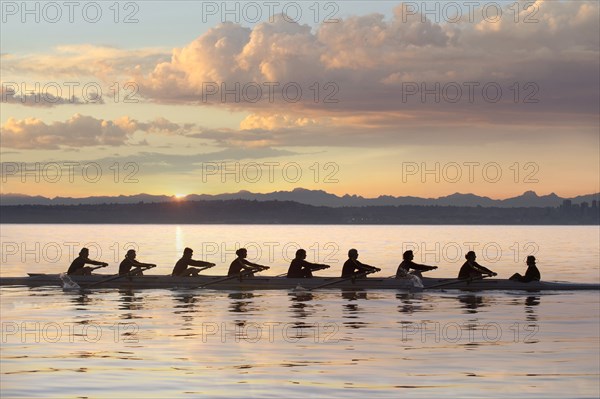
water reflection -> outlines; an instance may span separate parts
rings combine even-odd
[[[419,311],[423,310],[423,303],[422,298],[419,294],[409,293],[403,292],[405,293],[400,293],[396,294],[396,298],[402,302],[398,307],[398,312],[403,313],[411,314],[415,312],[415,311]]]
[[[350,301],[354,301],[360,299],[368,299],[367,296],[367,292],[363,290],[354,290],[348,291],[344,290],[346,291],[342,291],[342,298],[347,300]]]
[[[536,308],[540,303],[541,296],[537,295],[530,295],[523,300],[520,296],[512,300],[511,304],[515,306],[519,306],[525,305],[524,310],[525,308],[526,320],[531,321],[535,322],[538,321],[538,317],[537,313]]]
[[[536,338],[535,338],[539,330],[537,309],[536,308],[540,303],[540,296],[528,296],[525,301],[525,307],[526,321],[529,323],[524,327],[525,333],[524,343],[536,343],[540,341]]]
[[[258,310],[258,307],[252,307],[253,303],[252,299],[256,296],[251,292],[233,292],[227,296],[232,300],[229,306],[229,311],[235,313],[244,313]]]
[[[350,321],[344,321],[343,323],[344,325],[354,329],[359,329],[364,327],[369,324],[358,320],[362,319],[361,315],[364,311],[357,301],[364,300],[368,300],[367,293],[363,290],[343,290],[342,293],[342,298],[349,302],[343,304],[343,311],[344,319]]]
[[[289,308],[294,317],[293,321],[286,327],[286,336],[292,340],[297,340],[309,337],[315,326],[313,323],[309,323],[304,320],[315,314],[315,309],[313,301],[315,297],[311,292],[305,291],[290,291],[288,295],[290,302]]]
[[[135,312],[143,309],[144,308],[143,304],[144,302],[142,297],[137,297],[131,289],[119,289],[119,310],[123,310],[130,311],[120,315],[120,319],[137,319],[142,317],[138,315]]]
[[[194,331],[196,330],[194,323],[194,315],[197,311],[197,304],[199,301],[196,294],[192,291],[178,291],[172,290],[172,295],[175,302],[173,306],[173,313],[178,316],[181,317],[182,321],[180,329],[183,333],[179,334],[185,337],[191,337],[197,335]]]
[[[181,291],[173,291],[173,298],[176,302],[174,306],[174,314],[182,314],[193,313],[195,309],[196,305],[198,301],[197,295],[191,292]]]
[[[457,298],[461,306],[461,308],[465,309],[465,313],[473,314],[478,312],[477,309],[481,307],[485,307],[489,306],[488,301],[483,299],[485,298],[479,295],[473,294],[468,294],[464,295],[459,295]]]
[[[314,314],[314,306],[310,302],[314,299],[314,295],[309,292],[296,291],[292,291],[287,295],[290,299],[290,308],[291,312],[296,318],[300,319],[304,319]]]
[[[63,291],[69,296],[70,300],[75,306],[75,310],[89,310],[88,306],[92,304],[94,301],[88,294],[86,291],[81,290],[79,291]]]
[[[538,321],[538,316],[536,311],[536,307],[539,306],[540,302],[540,296],[528,296],[525,301],[525,309],[526,317],[527,321],[536,322]]]

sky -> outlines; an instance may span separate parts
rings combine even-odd
[[[567,197],[600,192],[600,22],[598,1],[315,1],[229,2],[191,1],[1,2],[0,125],[2,174],[1,193],[53,196],[130,195],[140,193],[177,195],[247,191],[268,192],[304,187],[339,194],[439,197],[459,192],[504,199],[530,190]]]

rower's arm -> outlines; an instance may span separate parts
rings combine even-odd
[[[311,264],[311,270],[317,270],[326,269],[330,267],[329,265],[321,264]]]
[[[240,273],[244,271],[255,271],[255,265],[247,260],[238,258],[237,261],[240,266]]]
[[[329,265],[313,263],[312,263],[305,260],[303,262],[303,267],[310,269],[312,271],[314,271],[322,269],[329,268]]]
[[[247,270],[262,269],[268,268],[269,267],[250,262],[245,259],[242,259],[242,267]]]
[[[432,266],[417,264],[413,262],[412,264],[411,262],[411,268],[415,269],[413,270],[423,271],[427,271],[437,269],[437,267],[436,266]]]
[[[92,260],[88,258],[85,260],[85,264],[90,264],[100,266],[102,266],[109,265],[105,262],[103,262]]]
[[[485,267],[478,264],[479,263],[475,263],[471,266],[475,269],[484,274],[496,275],[496,273]]]
[[[215,264],[213,263],[197,260],[190,259],[187,264],[189,265],[187,266],[214,266]]]
[[[131,264],[135,267],[145,267],[156,266],[155,264],[143,263],[138,261],[134,259],[135,260],[131,260]]]
[[[376,271],[380,270],[379,268],[372,266],[364,264],[357,260],[354,260],[354,262],[359,271],[364,272]]]

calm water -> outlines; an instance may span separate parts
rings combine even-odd
[[[334,289],[306,293],[282,290],[246,292],[206,290],[155,290],[133,291],[101,289],[81,293],[51,288],[1,288],[2,341],[1,352],[1,397],[10,397],[326,397],[598,397],[600,393],[600,296],[598,292],[528,294],[513,292],[486,292],[473,294],[457,292],[408,293],[399,291],[342,291]],[[247,246],[250,260],[272,266],[269,275],[283,273],[298,245],[307,249],[311,260],[333,265],[324,275],[338,275],[346,250],[356,246],[363,262],[383,268],[382,275],[393,275],[404,249],[416,249],[416,261],[441,266],[432,275],[454,277],[468,248],[476,250],[479,262],[506,277],[516,271],[524,272],[524,257],[534,253],[545,280],[599,281],[600,232],[598,227],[448,226],[144,226],[1,225],[2,257],[1,275],[23,275],[27,272],[63,272],[83,244],[90,248],[92,257],[111,263],[106,273],[113,273],[127,248],[137,247],[139,260],[160,264],[153,274],[168,274],[185,245],[195,249],[195,257],[219,264],[212,274],[224,274],[237,246]]]

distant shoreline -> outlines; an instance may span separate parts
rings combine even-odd
[[[191,194],[183,196],[153,195],[140,193],[135,195],[103,196],[92,196],[80,198],[64,197],[49,198],[42,196],[31,196],[20,194],[0,194],[0,206],[25,205],[90,205],[113,204],[161,203],[174,202],[246,200],[251,201],[290,201],[308,205],[334,207],[397,206],[439,206],[515,208],[522,207],[558,207],[566,204],[571,205],[580,205],[586,202],[588,207],[600,203],[600,193],[590,194],[569,198],[563,198],[553,193],[540,196],[534,191],[527,191],[516,197],[504,199],[494,199],[469,193],[456,193],[446,196],[435,198],[426,198],[411,196],[404,196],[396,197],[388,195],[381,195],[375,198],[367,198],[357,195],[346,194],[342,196],[335,195],[322,190],[310,190],[302,188],[296,188],[291,191],[278,191],[267,193],[255,193],[243,190],[236,193],[210,194]]]
[[[600,209],[596,207],[574,205],[556,207],[516,207],[512,208],[451,206],[418,206],[412,205],[390,206],[334,207],[308,205],[289,201],[217,200],[154,203],[78,205],[16,205],[0,206],[0,223],[9,224],[239,224],[354,225],[600,225]]]

